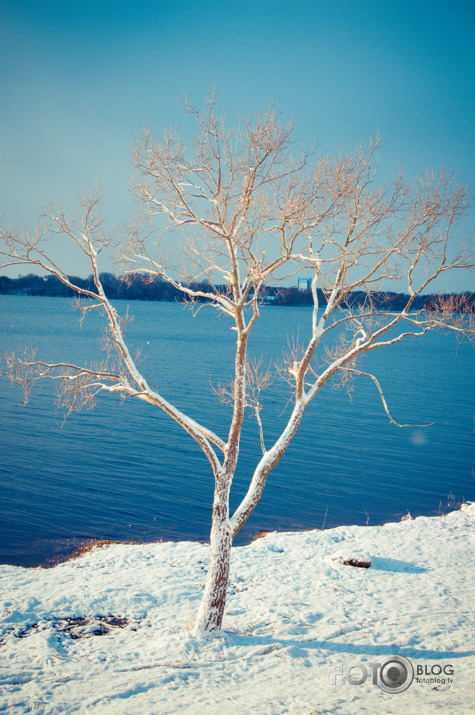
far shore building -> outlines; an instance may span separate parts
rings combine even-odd
[[[303,291],[307,290],[311,290],[311,287],[312,279],[308,278],[299,278],[298,281],[298,290],[302,290]]]

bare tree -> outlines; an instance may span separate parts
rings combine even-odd
[[[294,150],[292,123],[281,125],[273,107],[229,130],[211,94],[199,111],[185,101],[185,109],[196,123],[197,134],[186,144],[175,131],[165,131],[159,141],[147,130],[133,146],[133,159],[137,170],[135,188],[141,213],[122,241],[104,233],[97,194],[83,195],[77,217],[69,216],[63,207],[49,209],[34,232],[2,229],[4,265],[25,264],[46,270],[76,292],[83,314],[96,309],[105,317],[104,362],[89,366],[39,361],[34,352],[6,356],[10,378],[28,391],[42,377],[58,381],[61,402],[69,412],[91,403],[99,392],[108,391],[144,401],[165,411],[198,443],[209,461],[215,484],[208,575],[194,631],[221,628],[226,599],[232,541],[259,501],[267,478],[286,451],[298,429],[307,406],[331,378],[367,378],[374,383],[388,418],[394,422],[377,377],[358,368],[358,359],[366,353],[395,344],[409,337],[420,338],[436,328],[473,337],[473,323],[464,313],[463,298],[442,299],[429,310],[414,310],[414,302],[442,273],[472,266],[470,250],[457,239],[457,226],[468,207],[468,189],[448,173],[427,173],[409,185],[400,173],[386,185],[377,181],[378,139],[332,158]],[[191,301],[226,314],[236,335],[233,382],[215,388],[220,398],[233,407],[229,425],[223,438],[183,413],[150,386],[123,338],[126,319],[121,318],[104,291],[98,268],[99,253],[117,243],[124,276],[140,273],[166,280]],[[248,361],[248,339],[258,319],[266,284],[280,282],[303,270],[312,276],[313,309],[308,312],[312,336],[302,344],[293,344],[276,370]],[[229,510],[230,491],[239,456],[241,430],[246,409],[255,414],[262,452],[243,500],[232,515]],[[90,291],[75,284],[47,253],[46,239],[55,232],[70,238],[89,259],[96,289]],[[291,410],[279,439],[268,444],[261,418],[261,391],[281,376],[290,384]],[[400,287],[403,280],[409,295],[403,309],[383,311],[374,303],[374,288]],[[365,304],[351,308],[351,292],[357,290],[366,293]],[[326,300],[319,306],[322,290]]]

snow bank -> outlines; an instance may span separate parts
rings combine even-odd
[[[233,549],[231,580],[223,632],[197,640],[186,629],[197,609],[205,579],[208,547],[196,542],[106,546],[49,570],[0,566],[0,711],[47,713],[154,714],[161,713],[252,714],[303,713],[470,713],[475,705],[473,675],[475,668],[474,626],[475,622],[474,589],[475,503],[442,517],[416,519],[374,527],[349,526],[323,531],[270,534],[250,545]],[[386,693],[372,681],[370,663],[394,653],[409,658],[417,677],[404,693]],[[347,668],[362,663],[369,676],[361,685],[351,685],[344,676]],[[345,556],[370,559],[370,568],[355,568],[343,563]],[[359,665],[351,674],[364,672]]]

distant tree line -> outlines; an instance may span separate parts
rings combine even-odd
[[[137,274],[126,281],[111,273],[101,273],[100,277],[107,296],[111,299],[180,302],[184,301],[184,293],[160,277],[148,278]],[[54,275],[41,276],[30,274],[13,278],[0,275],[0,294],[11,295],[47,296],[58,297],[74,297],[74,292],[65,286]],[[267,286],[263,294],[265,303],[278,306],[312,306],[313,302],[311,290],[301,290],[296,287],[284,288],[273,286]],[[394,292],[372,292],[372,300],[383,310],[401,310],[407,301],[408,295]],[[367,300],[367,294],[363,291],[350,292],[341,306],[345,308],[361,305]],[[432,294],[417,297],[413,305],[413,309],[429,308],[440,295]],[[81,278],[73,276],[70,280],[80,287],[96,292],[92,276]],[[475,293],[464,292],[466,311],[475,312]],[[207,291],[208,283],[192,283],[193,289]],[[318,288],[318,297],[320,305],[326,305],[326,298],[324,292]],[[216,287],[226,293],[226,286]]]
[[[272,301],[273,305],[292,306],[313,306],[313,299],[311,290],[300,290],[296,288],[289,288],[281,289],[269,288],[267,294],[275,292]],[[371,293],[371,297],[376,307],[384,310],[399,311],[403,309],[408,299],[408,294],[392,292],[375,291]],[[429,309],[439,302],[441,297],[448,297],[448,293],[444,295],[436,294],[416,296],[412,306],[412,310]],[[368,299],[367,293],[363,291],[351,291],[341,303],[342,308],[349,308],[364,304]],[[465,312],[475,313],[475,292],[463,292]],[[324,292],[318,289],[319,304],[323,306],[327,301]]]

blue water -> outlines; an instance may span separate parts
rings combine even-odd
[[[358,381],[351,394],[326,386],[308,409],[299,432],[285,456],[269,478],[260,503],[235,542],[244,543],[261,530],[317,528],[353,523],[380,523],[406,515],[432,514],[456,500],[475,500],[473,468],[475,376],[472,347],[458,344],[451,335],[431,335],[368,355],[361,367],[373,370],[381,382],[393,415],[399,421],[420,424],[436,421],[433,426],[402,429],[389,423],[371,381]],[[96,538],[125,540],[208,539],[214,481],[206,459],[192,439],[158,409],[136,401],[122,401],[114,395],[100,396],[94,410],[71,415],[63,424],[64,412],[55,408],[53,384],[45,382],[33,393],[27,407],[21,404],[21,393],[0,379],[0,562],[27,565],[43,563],[56,555],[68,553],[82,540]],[[136,302],[129,307],[135,318],[127,330],[130,344],[142,352],[142,369],[150,384],[178,407],[225,437],[230,414],[211,393],[209,384],[230,378],[235,335],[228,322],[205,307],[195,319],[181,304]],[[96,339],[100,332],[100,317],[91,315],[81,329],[67,299],[0,295],[0,332],[3,352],[29,344],[38,345],[38,358],[82,362],[100,357]],[[266,363],[281,356],[290,335],[307,336],[310,313],[307,308],[264,308],[249,350],[255,355],[263,355]],[[261,452],[255,423],[250,419],[245,424],[238,472],[233,487],[231,508],[238,505]],[[290,411],[281,414],[288,397],[285,384],[275,383],[269,391],[262,414],[268,446],[276,438]],[[118,309],[125,312],[126,302],[117,302]]]

